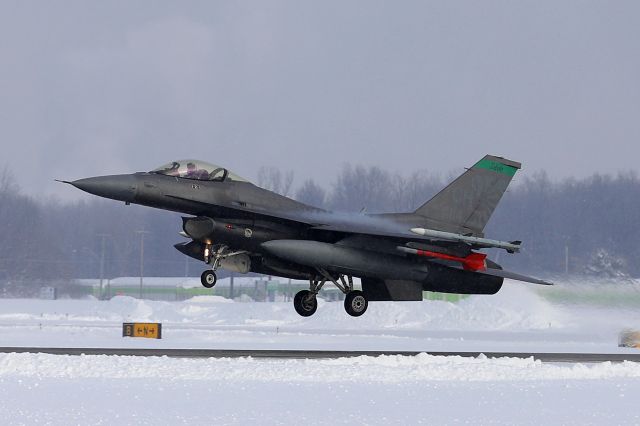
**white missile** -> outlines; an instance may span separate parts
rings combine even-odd
[[[450,241],[462,242],[472,244],[474,244],[485,247],[491,247],[503,249],[511,253],[519,252],[521,243],[520,241],[507,242],[471,236],[422,228],[412,228],[410,231],[416,234],[436,239]]]

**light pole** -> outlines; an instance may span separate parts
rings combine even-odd
[[[143,287],[144,265],[144,236],[150,232],[139,229],[136,233],[140,235],[140,271],[139,294],[139,298],[142,299],[143,295]]]
[[[570,260],[569,243],[570,238],[569,236],[565,236],[564,258],[565,268],[565,275],[569,276],[569,264]]]
[[[101,249],[100,266],[100,270],[99,293],[99,300],[102,300],[103,292],[104,269],[105,255],[105,246],[106,238],[111,236],[108,234],[101,233],[96,235],[101,238]]]

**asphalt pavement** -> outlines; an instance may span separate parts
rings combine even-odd
[[[598,353],[533,353],[511,352],[438,352],[426,351],[422,352],[406,351],[338,351],[316,350],[267,350],[203,349],[158,349],[122,348],[62,348],[40,347],[0,347],[0,353],[40,353],[58,355],[96,355],[129,356],[185,358],[239,358],[243,357],[262,358],[303,359],[329,359],[364,356],[387,356],[391,355],[414,356],[423,353],[435,356],[479,357],[483,355],[489,358],[531,358],[545,362],[587,363],[602,362],[621,362],[625,361],[640,362],[640,353],[618,353],[614,354]]]

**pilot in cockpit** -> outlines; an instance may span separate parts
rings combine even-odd
[[[197,169],[196,165],[192,162],[188,162],[190,163],[187,163],[187,171],[184,176],[186,178],[202,180],[204,180],[208,179],[208,173],[206,170],[202,169]]]
[[[184,176],[186,178],[192,178],[192,179],[196,177],[197,171],[195,164],[191,162],[190,162],[188,163],[187,164],[187,170]]]

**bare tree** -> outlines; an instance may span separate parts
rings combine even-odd
[[[377,212],[394,211],[393,197],[389,189],[391,186],[391,178],[389,173],[377,167],[370,167],[358,166],[354,167],[347,164],[340,173],[333,187],[333,191],[330,198],[330,204],[335,210]]]
[[[417,171],[406,177],[397,173],[390,177],[390,183],[389,194],[392,205],[390,211],[397,212],[409,212],[414,210],[423,204],[444,187],[444,184],[438,176],[430,174],[425,171]]]
[[[294,173],[290,170],[283,173],[280,169],[273,167],[268,167],[262,166],[258,172],[258,186],[277,193],[284,196],[288,196],[291,190],[294,178]]]
[[[308,205],[316,207],[320,207],[324,206],[326,195],[325,190],[315,183],[312,179],[307,179],[303,184],[301,188],[297,191],[295,199]]]
[[[5,165],[2,168],[0,172],[0,197],[11,194],[16,194],[19,189],[14,176],[9,167]]]

